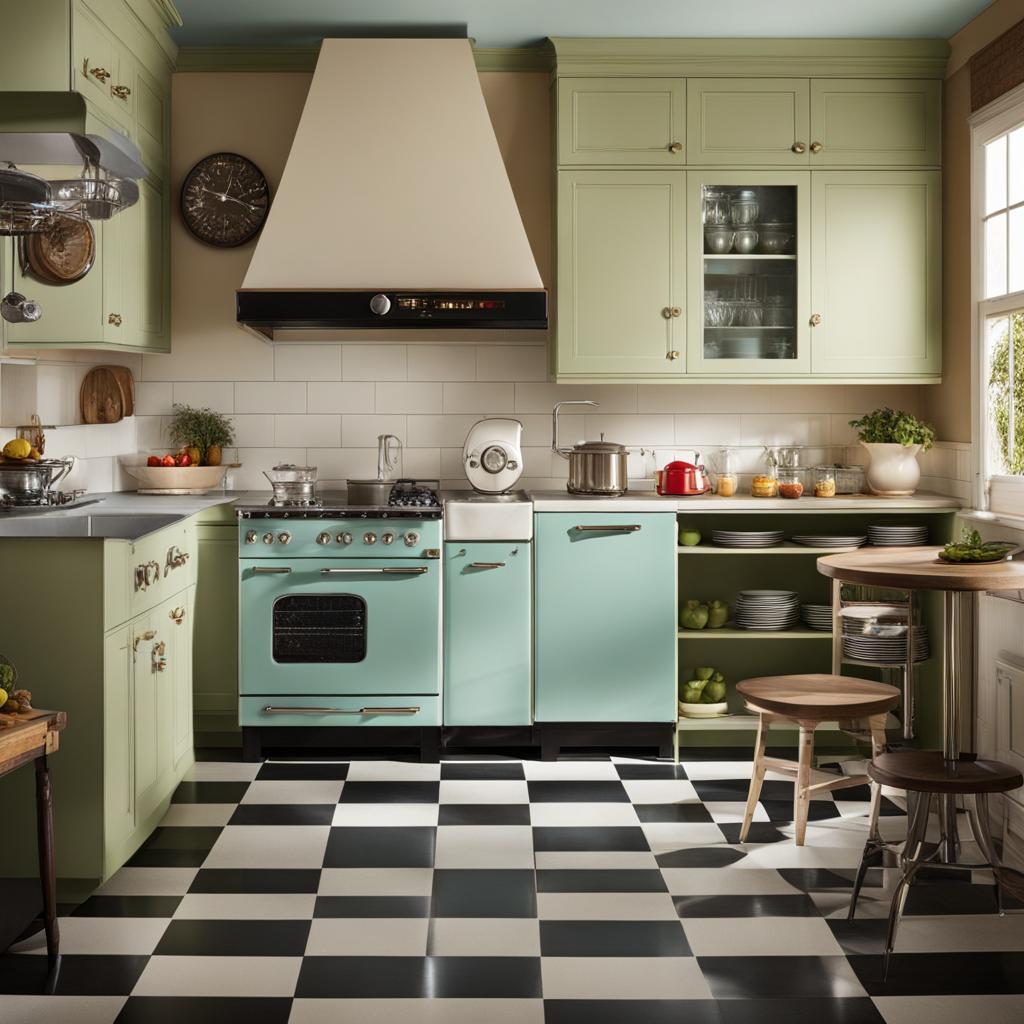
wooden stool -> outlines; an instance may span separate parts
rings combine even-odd
[[[815,729],[825,721],[868,719],[873,757],[885,751],[885,715],[899,703],[900,691],[893,686],[857,678],[826,674],[808,674],[755,678],[742,681],[736,686],[748,707],[759,715],[753,770],[744,817],[739,839],[745,841],[755,812],[766,770],[770,769],[795,778],[794,805],[795,845],[804,845],[810,798],[814,793],[867,784],[870,780],[865,775],[847,776],[815,771],[812,764]],[[776,721],[790,721],[799,725],[799,753],[797,762],[766,757],[765,750],[769,725]],[[876,835],[881,788],[874,784],[869,815],[869,836]]]
[[[929,858],[923,856],[931,803],[939,796],[971,795],[974,808],[969,813],[971,828],[987,863],[969,867],[991,867],[995,878],[998,910],[1002,913],[1000,890],[1003,885],[1016,896],[1024,896],[1024,890],[1018,876],[1000,865],[991,839],[988,794],[1005,792],[1024,786],[1024,777],[1013,767],[1001,762],[973,759],[968,755],[955,762],[946,762],[941,751],[902,751],[877,755],[867,770],[873,783],[903,790],[917,795],[916,805],[908,813],[907,841],[900,858],[900,876],[891,901],[885,950],[885,974],[887,974],[897,928],[903,913],[908,891],[919,869]],[[853,893],[849,917],[853,917],[859,884]],[[935,868],[961,868],[965,865],[936,863]]]

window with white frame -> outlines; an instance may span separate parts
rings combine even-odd
[[[1024,92],[1017,91],[997,103],[998,110],[973,122],[974,148],[975,271],[974,275],[980,349],[980,451],[983,482],[990,486],[997,481],[1024,477]]]

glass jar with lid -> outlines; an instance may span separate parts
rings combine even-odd
[[[756,497],[774,498],[778,496],[778,477],[779,455],[777,449],[767,446],[764,450],[765,466],[764,471],[754,476],[751,482],[751,496]]]
[[[828,498],[835,497],[837,491],[836,470],[835,466],[821,465],[815,468],[814,496],[818,498]]]
[[[789,499],[798,499],[803,495],[804,491],[803,475],[801,469],[794,467],[788,467],[779,470],[778,479],[778,491],[779,497]]]
[[[716,493],[722,497],[730,497],[736,494],[738,488],[737,453],[732,449],[725,448],[718,453],[718,463],[720,467],[716,481]]]
[[[727,190],[711,186],[703,186],[703,223],[707,226],[727,226],[730,222],[730,196]]]
[[[739,189],[733,192],[729,206],[731,222],[735,227],[744,227],[757,224],[760,211],[757,193],[752,189]]]

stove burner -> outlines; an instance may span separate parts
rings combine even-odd
[[[318,497],[310,498],[299,498],[280,500],[272,497],[267,503],[269,507],[292,508],[323,508],[323,501]]]

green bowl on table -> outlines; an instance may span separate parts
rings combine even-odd
[[[1022,550],[1021,546],[1014,542],[997,540],[983,541],[978,531],[965,531],[960,541],[947,543],[937,556],[942,561],[955,564],[981,564],[1001,561]]]

